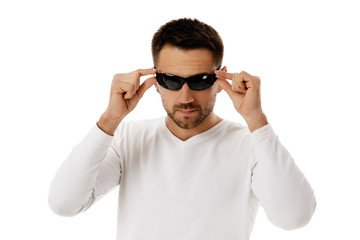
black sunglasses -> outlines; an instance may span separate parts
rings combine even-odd
[[[186,78],[184,78],[170,74],[162,73],[156,73],[156,77],[157,81],[161,87],[171,90],[177,90],[181,89],[185,82],[186,82],[191,90],[203,90],[211,87],[215,82],[217,78],[216,74],[201,74],[193,76]],[[217,69],[218,70],[219,70],[221,66]]]

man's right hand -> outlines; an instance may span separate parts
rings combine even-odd
[[[109,105],[97,124],[99,128],[109,135],[113,135],[115,131],[122,119],[134,109],[139,101],[147,90],[156,83],[156,77],[151,77],[147,79],[140,85],[140,77],[143,76],[154,74],[156,73],[156,69],[149,68],[151,69],[140,69],[129,73],[123,74],[117,74],[113,77],[110,96]]]

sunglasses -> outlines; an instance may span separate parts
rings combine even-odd
[[[160,86],[169,90],[177,90],[181,89],[185,82],[186,82],[191,90],[203,90],[211,87],[215,82],[217,78],[216,74],[200,74],[186,78],[183,78],[175,75],[163,73],[156,73],[156,77],[157,81]],[[219,67],[217,70],[221,69]]]

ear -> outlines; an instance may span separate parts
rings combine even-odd
[[[220,71],[228,72],[227,71],[227,67],[225,66],[221,68]],[[219,93],[224,89],[222,88],[221,88],[218,84],[218,88],[217,93]]]
[[[155,85],[156,91],[160,94],[158,83],[153,84]]]
[[[222,69],[221,67],[221,71],[226,72],[227,72],[227,67],[225,65]]]

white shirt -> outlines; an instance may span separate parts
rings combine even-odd
[[[74,149],[58,170],[50,188],[49,203],[54,212],[60,215],[72,216],[88,209],[95,201],[115,187],[119,185],[117,240],[178,240],[217,240],[221,239],[232,240],[249,240],[259,203],[263,207],[269,219],[274,225],[286,229],[293,229],[307,225],[314,211],[316,203],[313,191],[302,173],[295,164],[291,156],[281,144],[270,125],[265,126],[250,133],[247,127],[226,120],[222,121],[210,129],[185,141],[180,140],[169,131],[165,124],[165,118],[128,122],[122,122],[113,137],[106,134],[95,125],[88,134]]]

